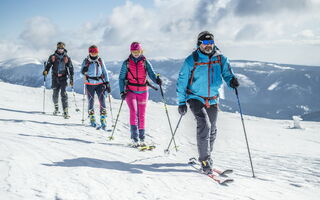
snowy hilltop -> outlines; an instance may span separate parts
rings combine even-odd
[[[239,91],[245,114],[276,119],[290,119],[294,115],[301,115],[308,114],[304,119],[311,120],[320,121],[319,110],[320,112],[320,67],[278,64],[265,62],[249,61],[240,61],[236,60],[231,62],[234,72],[238,77],[241,84]],[[0,63],[0,80],[11,83],[35,87],[40,87],[43,83],[42,70],[43,72],[43,61],[33,58],[18,58],[2,61]],[[164,81],[164,89],[169,104],[176,105],[176,82],[180,68],[184,60],[168,59],[160,59],[151,61],[156,72],[160,73]],[[220,107],[223,111],[236,112],[238,108],[233,90],[224,87],[222,91],[222,98]],[[111,80],[112,94],[115,98],[119,98],[118,77],[122,62],[108,62],[107,67]],[[78,94],[83,92],[83,79],[80,75],[80,62],[73,61],[75,69],[75,90]],[[150,89],[150,99],[160,103],[161,99],[160,93]],[[51,84],[51,76],[48,76],[47,87],[49,88]]]
[[[46,90],[46,113],[42,115],[42,101],[43,89],[16,85],[0,82],[1,93],[0,100],[0,199],[10,200],[33,199],[79,200],[124,199],[143,199],[180,200],[207,199],[228,200],[232,199],[283,200],[314,200],[319,199],[320,145],[320,123],[301,121],[303,129],[292,129],[292,121],[267,119],[249,116],[244,116],[249,139],[256,178],[252,178],[248,156],[239,114],[223,112],[219,113],[217,140],[214,147],[214,166],[221,169],[233,169],[233,173],[228,176],[235,180],[227,186],[220,185],[209,178],[200,174],[187,164],[189,158],[197,156],[196,138],[195,134],[196,124],[190,112],[184,117],[175,137],[180,151],[171,150],[169,155],[164,153],[171,137],[163,104],[150,101],[147,112],[146,141],[155,144],[156,148],[152,151],[141,152],[127,146],[129,142],[128,107],[123,106],[113,141],[109,141],[110,132],[98,130],[88,126],[88,120],[81,124],[82,113],[76,112],[73,97],[69,92],[70,111],[71,119],[65,119],[61,116],[52,116],[53,106],[51,102],[52,89]],[[176,106],[167,106],[173,125],[177,123],[179,116]],[[119,108],[120,101],[112,98],[112,106],[114,118]],[[76,94],[76,103],[82,111],[82,95]],[[20,75],[19,80],[29,79],[22,76],[23,68],[16,68],[15,75]],[[40,64],[29,67],[38,73],[42,69]],[[110,112],[107,121],[108,129],[112,129]],[[4,80],[3,70],[9,70],[10,66],[5,69],[2,62],[1,77]],[[270,86],[270,90],[279,87],[279,85]],[[7,74],[11,77],[15,74]]]

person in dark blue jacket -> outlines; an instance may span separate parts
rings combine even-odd
[[[222,78],[230,88],[238,88],[239,83],[232,70],[229,61],[220,51],[215,45],[213,34],[207,31],[203,31],[198,36],[197,45],[198,49],[185,59],[184,63],[180,71],[177,83],[177,93],[179,105],[178,112],[182,115],[186,114],[187,110],[187,102],[197,122],[197,141],[199,157],[198,159],[201,163],[203,172],[207,174],[212,173],[212,162],[211,153],[213,149],[213,144],[216,137],[217,130],[216,126],[219,98],[219,93],[218,91],[222,84]]]
[[[53,96],[54,110],[53,115],[58,115],[59,111],[58,101],[59,95],[60,92],[61,94],[61,98],[63,110],[63,114],[64,118],[68,119],[70,117],[68,113],[68,98],[66,90],[66,88],[68,84],[67,81],[69,77],[70,81],[70,86],[73,87],[73,80],[74,70],[71,59],[67,54],[67,50],[65,48],[65,44],[62,42],[58,42],[56,51],[51,55],[50,56],[46,64],[45,68],[42,75],[46,76],[52,67],[52,82]]]

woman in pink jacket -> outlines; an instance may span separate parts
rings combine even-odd
[[[148,85],[147,74],[154,83],[161,85],[162,81],[158,75],[154,71],[151,64],[143,55],[143,50],[141,44],[137,42],[133,42],[130,47],[131,54],[129,56],[123,63],[119,76],[119,85],[121,98],[126,101],[130,110],[130,128],[132,143],[133,146],[145,146],[144,140],[145,138],[145,115],[148,98]]]

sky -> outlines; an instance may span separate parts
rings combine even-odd
[[[58,40],[65,42],[68,53],[74,60],[81,62],[88,54],[88,47],[95,43],[99,48],[100,56],[108,61],[115,61],[124,60],[129,54],[129,47],[132,41],[142,42],[145,57],[154,59],[169,58],[182,59],[188,56],[196,47],[197,36],[201,31],[208,30],[214,34],[216,44],[227,57],[232,60],[245,60],[264,61],[280,63],[310,65],[320,65],[320,0],[193,0],[97,0],[93,1],[77,0],[57,0],[53,1],[45,0],[1,0],[0,13],[0,60],[21,57],[33,57],[45,59],[55,51]]]

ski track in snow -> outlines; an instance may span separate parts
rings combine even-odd
[[[195,131],[196,125],[190,112],[183,118],[175,138],[179,151],[171,149],[169,155],[164,154],[163,150],[167,148],[171,135],[162,103],[156,103],[149,101],[146,124],[147,142],[156,144],[157,148],[152,151],[142,152],[127,146],[129,142],[128,109],[125,103],[122,108],[113,141],[106,140],[111,132],[98,131],[91,127],[81,124],[82,113],[75,111],[73,96],[69,93],[69,101],[71,118],[66,120],[59,116],[51,116],[53,106],[51,100],[52,90],[46,90],[46,114],[42,114],[42,99],[43,89],[19,86],[0,82],[1,91],[0,116],[0,199],[53,199],[57,200],[82,199],[241,199],[305,199],[309,200],[319,199],[320,173],[320,123],[302,121],[303,130],[289,128],[291,122],[283,120],[272,120],[248,116],[244,116],[252,155],[256,178],[252,178],[249,161],[239,114],[220,112],[218,120],[218,133],[214,151],[214,162],[218,168],[230,168],[235,171],[230,177],[234,178],[235,182],[226,187],[217,184],[205,176],[199,174],[186,164],[189,158],[197,156]],[[174,129],[179,117],[176,106],[168,106],[171,120]],[[117,115],[120,101],[113,99],[113,117]],[[82,95],[76,95],[78,107],[82,110]],[[111,129],[110,112],[108,115],[108,129]]]

